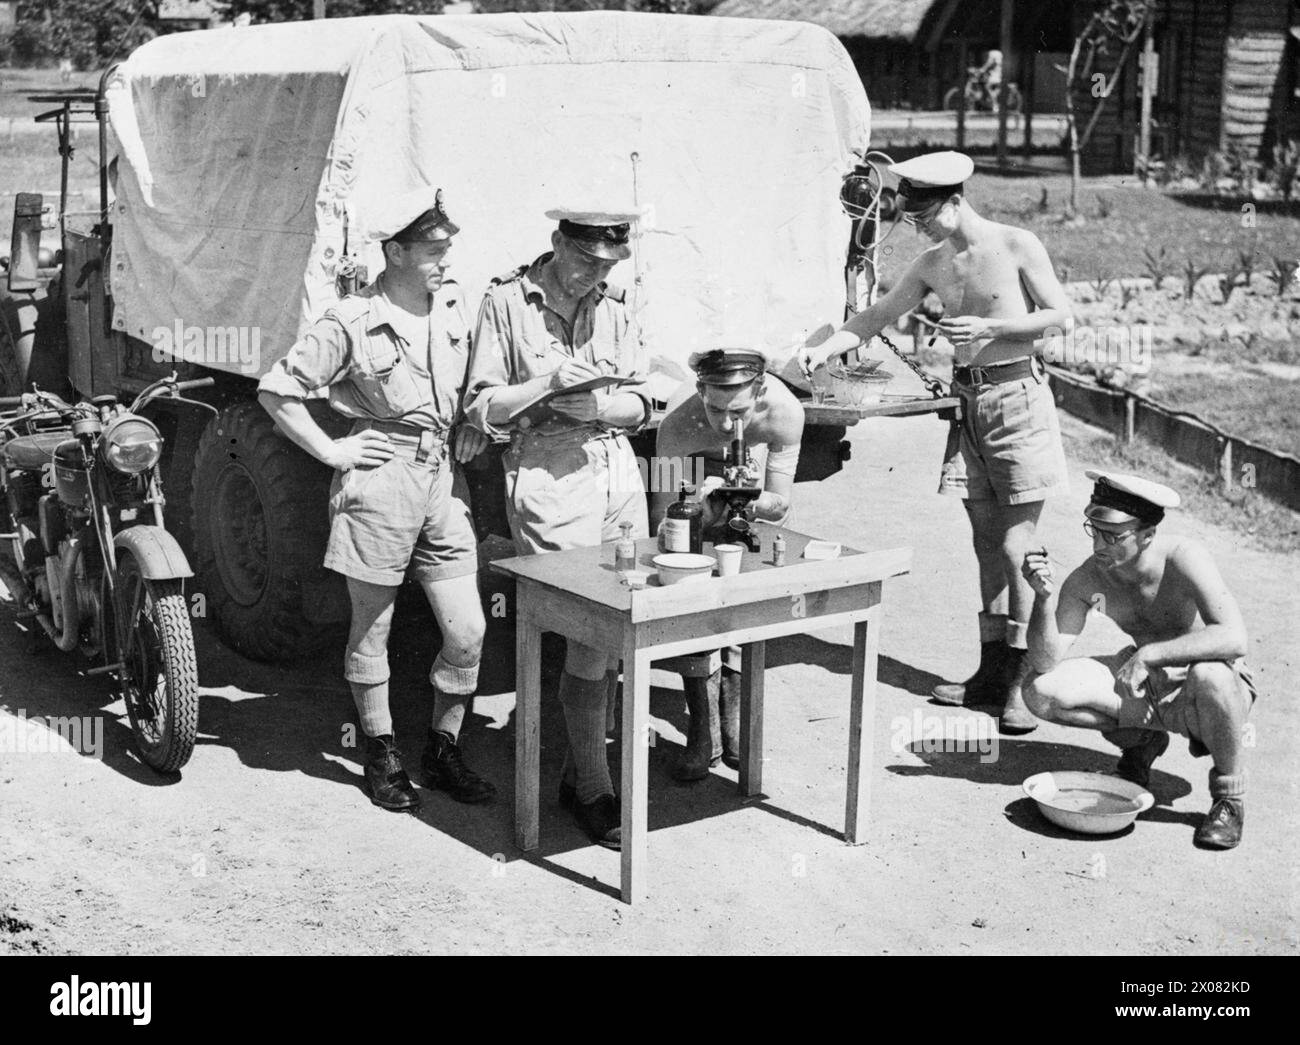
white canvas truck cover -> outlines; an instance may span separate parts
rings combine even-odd
[[[867,147],[870,108],[846,51],[831,34],[810,24],[701,17],[595,12],[464,16],[389,16],[227,28],[162,36],[137,49],[121,67],[109,92],[115,170],[111,280],[117,328],[157,346],[160,330],[255,330],[258,358],[216,358],[209,333],[208,366],[259,377],[336,297],[334,269],[345,250],[358,251],[368,220],[385,201],[423,184],[443,189],[447,211],[461,227],[449,260],[473,315],[488,280],[549,250],[548,208],[638,204],[646,213],[634,258],[617,266],[610,280],[627,288],[664,385],[674,387],[692,350],[723,345],[761,345],[777,355],[772,369],[787,373],[795,339],[842,317],[847,221],[837,202],[841,179]],[[372,279],[383,263],[373,245],[361,254]]]

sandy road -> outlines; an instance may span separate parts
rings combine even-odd
[[[986,750],[931,751],[924,740],[933,722],[966,716],[989,737],[987,717],[928,704],[924,696],[940,677],[961,678],[974,666],[977,596],[963,513],[956,503],[933,496],[944,426],[928,417],[867,422],[854,435],[854,460],[834,480],[799,487],[796,524],[861,547],[914,546],[915,571],[887,587],[875,744],[873,828],[868,845],[848,848],[833,833],[842,818],[851,637],[846,628],[769,646],[766,798],[739,802],[729,769],[687,788],[666,774],[685,725],[677,693],[656,689],[652,709],[661,737],[651,756],[650,900],[632,910],[616,900],[617,855],[590,845],[552,799],[562,751],[557,708],[544,709],[542,849],[525,859],[513,848],[511,802],[470,810],[430,792],[418,817],[382,813],[361,794],[356,750],[343,745],[352,709],[333,651],[316,663],[285,668],[253,664],[225,651],[206,627],[199,631],[203,699],[200,746],[181,776],[164,781],[131,756],[121,705],[105,703],[105,683],[79,674],[79,661],[53,652],[34,657],[8,603],[0,608],[0,715],[104,715],[104,755],[100,760],[72,753],[0,753],[0,951],[81,953],[814,952],[1244,953],[1294,951],[1297,945],[1297,710],[1292,694],[1300,608],[1293,562],[1237,545],[1227,533],[1175,513],[1165,527],[1208,542],[1244,605],[1259,688],[1245,844],[1226,855],[1194,850],[1192,829],[1208,805],[1205,760],[1194,761],[1176,738],[1153,778],[1161,804],[1127,833],[1107,840],[1068,836],[1044,823],[1018,789],[1022,779],[1041,769],[1109,769],[1115,758],[1098,736],[1051,725]],[[498,625],[467,740],[474,762],[511,795],[514,727],[509,635]],[[393,645],[397,736],[416,759],[427,712],[425,674],[432,652],[429,620],[408,611]],[[1044,538],[1061,561],[1073,562],[1089,549],[1078,523],[1089,485],[1074,461],[1074,491],[1044,513]],[[1115,649],[1117,635],[1096,623],[1084,634],[1091,650]]]

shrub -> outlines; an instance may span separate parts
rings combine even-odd
[[[1158,251],[1154,251],[1150,248],[1144,248],[1144,266],[1156,289],[1159,289],[1164,278],[1169,272],[1169,261],[1166,248],[1162,246]]]
[[[1269,182],[1281,196],[1284,201],[1291,201],[1297,175],[1300,174],[1300,144],[1292,139],[1284,143],[1275,144],[1272,151],[1272,165],[1269,171]]]

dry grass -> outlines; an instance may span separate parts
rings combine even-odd
[[[1182,465],[1171,458],[1158,446],[1141,440],[1127,446],[1111,435],[1080,422],[1065,426],[1063,437],[1067,453],[1075,459],[1102,462],[1120,471],[1135,473],[1176,488],[1182,499],[1182,509],[1198,518],[1236,532],[1247,543],[1263,550],[1293,553],[1300,551],[1300,514],[1290,510],[1254,490],[1236,486],[1225,491],[1217,478]]]

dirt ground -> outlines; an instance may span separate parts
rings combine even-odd
[[[1044,769],[1110,770],[1115,756],[1097,734],[1044,724],[1029,737],[931,751],[932,720],[992,724],[986,716],[927,703],[934,682],[968,675],[975,660],[977,594],[963,511],[933,493],[945,432],[940,421],[925,417],[869,421],[853,431],[853,459],[840,476],[798,488],[796,528],[865,548],[911,545],[914,572],[887,585],[875,727],[872,826],[867,845],[849,848],[837,836],[843,814],[851,634],[834,630],[769,645],[765,797],[742,802],[725,767],[695,786],[676,785],[666,771],[682,742],[681,694],[656,688],[652,708],[659,739],[651,755],[649,900],[631,909],[617,900],[618,855],[591,845],[553,799],[562,751],[561,718],[553,701],[544,707],[542,846],[526,857],[512,845],[513,691],[510,633],[496,626],[466,741],[472,762],[499,785],[503,798],[489,808],[464,808],[430,791],[418,816],[382,813],[361,793],[357,751],[342,744],[352,712],[336,650],[305,666],[271,668],[231,655],[205,625],[198,630],[203,697],[200,745],[182,775],[160,779],[131,755],[123,709],[72,655],[32,654],[11,602],[0,605],[0,716],[105,715],[103,760],[68,752],[0,754],[0,953],[768,953],[772,952],[1182,954],[1293,953],[1297,946],[1297,709],[1292,695],[1300,604],[1293,561],[1241,545],[1225,532],[1175,512],[1164,526],[1208,543],[1243,604],[1261,698],[1255,712],[1245,841],[1237,851],[1211,854],[1192,847],[1193,828],[1207,808],[1207,760],[1194,761],[1177,738],[1152,778],[1159,804],[1129,831],[1111,839],[1068,835],[1048,825],[1019,789],[1024,778]],[[417,759],[428,709],[424,674],[432,656],[431,621],[409,609],[394,643],[395,716],[399,741]],[[1079,516],[1089,487],[1076,460],[1071,495],[1048,504],[1042,532],[1055,557],[1070,565],[1089,551]],[[1084,652],[1115,650],[1119,637],[1105,621],[1090,623]]]

